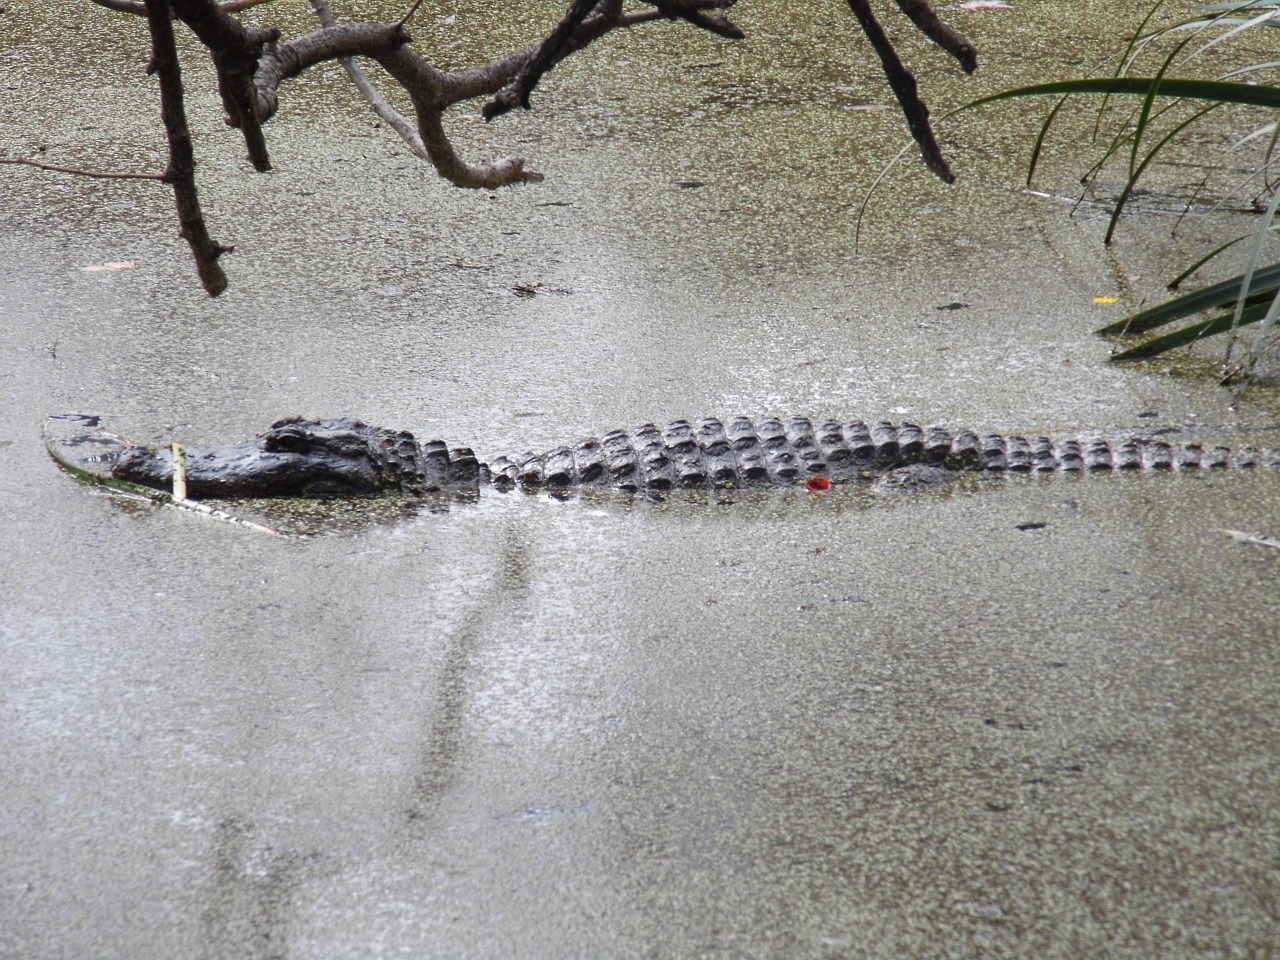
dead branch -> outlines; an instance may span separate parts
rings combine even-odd
[[[429,160],[440,175],[456,186],[467,188],[489,188],[544,179],[541,174],[525,168],[525,159],[516,156],[470,163],[461,158],[451,144],[443,124],[443,114],[450,106],[465,100],[495,94],[512,82],[543,45],[535,44],[518,53],[503,57],[483,66],[447,74],[437,70],[406,44],[375,59],[409,95],[414,105],[416,129],[381,97],[357,64],[344,65],[374,110],[394,128],[416,154]],[[599,13],[586,18],[560,45],[552,64],[581,49],[610,32],[662,17],[658,10],[648,10],[624,14]],[[335,25],[326,0],[312,0],[312,5],[326,28]]]
[[[173,187],[181,234],[190,246],[203,287],[214,298],[227,288],[227,277],[218,262],[219,257],[232,249],[215,243],[208,234],[196,190],[194,153],[185,113],[183,88],[168,0],[147,0],[147,19],[152,42],[152,54],[148,70],[158,78],[161,98],[161,114],[169,145],[169,165],[164,178]]]
[[[418,127],[430,160],[439,174],[452,183],[461,187],[494,189],[515,183],[542,179],[542,175],[524,169],[525,160],[521,157],[509,157],[470,163],[462,160],[456,153],[443,127],[441,111],[418,109],[417,114]]]
[[[946,183],[953,183],[955,178],[937,143],[929,121],[929,111],[919,96],[914,76],[905,66],[873,13],[868,0],[848,0],[849,5],[869,41],[879,57],[887,79],[907,120],[909,128],[927,166]]]
[[[265,46],[278,41],[279,31],[272,29],[247,28],[237,19],[224,11],[215,0],[168,0],[175,15],[185,23],[210,50],[216,69],[220,94],[230,125],[240,130],[245,140],[251,164],[261,173],[271,168],[270,161],[257,109],[254,75]]]
[[[499,92],[482,110],[483,119],[489,121],[517,106],[530,109],[529,96],[544,73],[550,69],[558,59],[563,56],[562,52],[569,39],[596,5],[596,0],[575,0],[570,8],[549,35],[539,45],[535,53],[525,63],[513,81]]]
[[[495,60],[486,65],[438,75],[439,93],[442,106],[469,99],[492,95],[514,79],[528,59],[535,55],[541,44],[534,44],[520,51]],[[663,14],[655,8],[620,15],[616,17],[603,13],[588,17],[563,46],[557,62],[585,48],[610,32],[663,18]]]
[[[396,24],[396,27],[403,28],[421,6],[422,0],[415,0],[411,6]]]
[[[734,4],[737,0],[656,0],[651,0],[652,5],[669,19],[682,19],[700,28],[729,39],[744,39],[745,35],[741,29],[729,21],[720,11]]]
[[[145,0],[90,0],[98,5],[113,11],[141,16],[146,16],[146,5]],[[222,10],[229,13],[237,12],[270,2],[272,0],[223,0],[220,4]]]
[[[386,25],[370,24],[332,25],[272,47],[261,55],[250,83],[252,108],[255,120],[260,123],[271,119],[278,106],[278,90],[283,82],[299,75],[307,69],[320,63],[336,59],[342,61],[361,55],[375,58],[395,50],[410,40],[400,22]]]
[[[936,14],[925,0],[896,0],[898,7],[924,34],[949,53],[959,62],[966,73],[973,73],[977,67],[977,52],[973,45],[954,28]]]
[[[621,3],[608,4],[605,10],[597,0],[575,0],[570,8],[552,31],[527,57],[513,80],[482,108],[483,119],[490,121],[518,106],[530,110],[529,98],[542,76],[562,60],[585,44],[573,42],[580,37],[581,26],[593,10],[600,11],[595,18],[597,27],[606,31],[621,24]],[[743,32],[721,15],[708,13],[732,4],[736,0],[652,0],[651,4],[661,15],[673,20],[682,19],[722,36],[735,39],[745,38]]]
[[[404,141],[413,153],[421,159],[430,160],[430,156],[419,134],[411,122],[384,98],[364,71],[352,56],[340,57],[339,62],[353,83],[378,116],[392,128]],[[337,24],[326,0],[312,0],[313,9],[324,27],[331,28]],[[417,8],[416,2],[402,20],[407,20]]]
[[[165,174],[135,173],[118,173],[102,172],[54,165],[24,158],[0,158],[0,164],[26,165],[47,171],[64,173],[93,178],[127,180],[152,180],[167,182]]]
[[[573,0],[552,31],[539,42],[483,65],[446,73],[435,67],[412,47],[405,26],[422,2],[412,0],[402,18],[390,24],[337,24],[325,0],[311,0],[323,27],[283,43],[277,30],[247,27],[232,14],[268,0],[92,0],[113,11],[146,16],[152,40],[152,72],[159,77],[163,120],[170,147],[169,166],[163,175],[97,173],[13,158],[0,161],[111,179],[162,179],[173,187],[183,237],[189,241],[204,287],[215,297],[228,283],[217,261],[226,250],[208,237],[195,188],[194,161],[171,22],[176,18],[192,30],[212,56],[227,124],[241,131],[253,166],[263,172],[271,166],[262,126],[276,114],[285,82],[322,62],[338,59],[376,112],[403,138],[415,155],[429,160],[441,176],[458,186],[490,188],[541,179],[519,156],[470,163],[459,156],[445,131],[444,114],[453,105],[470,99],[490,98],[482,112],[490,120],[517,106],[526,108],[541,79],[559,63],[613,31],[663,19],[684,22],[727,38],[741,39],[745,34],[724,15],[736,0],[651,0],[627,12],[623,0]],[[914,76],[904,65],[872,11],[870,0],[847,0],[877,56],[928,167],[947,183],[955,179],[935,140]],[[898,8],[923,33],[972,72],[978,62],[973,45],[934,13],[927,0],[895,0]],[[408,95],[413,103],[413,119],[400,114],[378,91],[354,57],[373,58]]]

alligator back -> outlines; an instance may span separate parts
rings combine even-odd
[[[630,432],[619,430],[540,454],[528,453],[514,459],[502,457],[488,465],[491,481],[500,487],[612,487],[626,490],[802,484],[820,478],[835,484],[872,480],[904,466],[926,464],[952,470],[998,473],[1213,469],[1227,467],[1280,466],[1280,452],[1170,444],[1157,438],[1136,438],[1115,442],[1093,436],[1054,441],[1048,438],[974,433],[905,423],[824,420],[735,417],[727,423],[715,418],[673,421],[663,428],[649,422]]]

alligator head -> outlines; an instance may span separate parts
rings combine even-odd
[[[373,428],[358,420],[340,419],[316,421],[299,418],[280,420],[264,433],[248,441],[219,447],[184,447],[188,496],[199,498],[294,496],[337,496],[395,491],[418,493],[440,488],[429,475],[441,472],[425,462],[412,434]],[[116,478],[168,490],[173,484],[173,454],[171,448],[132,447],[122,453],[112,471]]]

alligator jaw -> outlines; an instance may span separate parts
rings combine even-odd
[[[449,451],[438,441],[420,447],[411,433],[382,430],[353,419],[309,420],[297,417],[278,421],[266,431],[251,440],[219,447],[185,447],[184,453],[187,494],[193,498],[302,497],[336,497],[387,492],[414,495],[437,491],[448,485],[475,485],[487,476],[468,449]],[[112,471],[116,479],[169,490],[173,481],[173,451],[169,448],[130,447],[122,452]]]

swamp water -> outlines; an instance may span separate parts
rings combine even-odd
[[[284,415],[350,416],[474,446],[483,458],[551,445],[642,420],[742,412],[877,417],[1036,433],[1094,427],[1116,434],[1170,426],[1229,441],[1273,437],[1277,406],[1152,368],[1112,368],[1091,329],[1161,291],[1162,261],[1185,256],[1157,217],[1133,219],[1111,251],[1099,244],[1105,217],[1017,189],[1037,107],[998,109],[941,130],[961,182],[945,189],[912,164],[897,167],[853,244],[857,204],[905,135],[878,71],[838,3],[791,24],[784,4],[747,2],[734,11],[752,38],[736,46],[662,23],[607,41],[549,75],[531,115],[452,124],[468,156],[521,151],[547,181],[495,194],[448,189],[355,101],[336,67],[297,84],[268,130],[277,172],[250,177],[195,58],[186,60],[206,208],[215,239],[236,245],[223,298],[203,298],[159,189],[7,169],[0,175],[0,624],[4,775],[0,779],[0,957],[1266,957],[1280,939],[1278,555],[1222,536],[1221,528],[1276,532],[1280,484],[1265,474],[1123,476],[968,484],[915,498],[786,492],[729,503],[501,495],[337,524],[308,539],[281,539],[91,490],[56,471],[39,442],[42,418],[71,409],[106,413],[129,437],[239,440]],[[1,74],[0,150],[125,169],[158,168],[163,153],[141,24],[80,3],[8,4]],[[969,80],[899,27],[896,34],[935,113],[1001,87],[1108,65],[1145,4],[1023,2],[1010,11],[948,13],[983,51],[981,71]],[[450,67],[533,38],[555,14],[466,40],[494,5],[420,11],[414,34]]]

